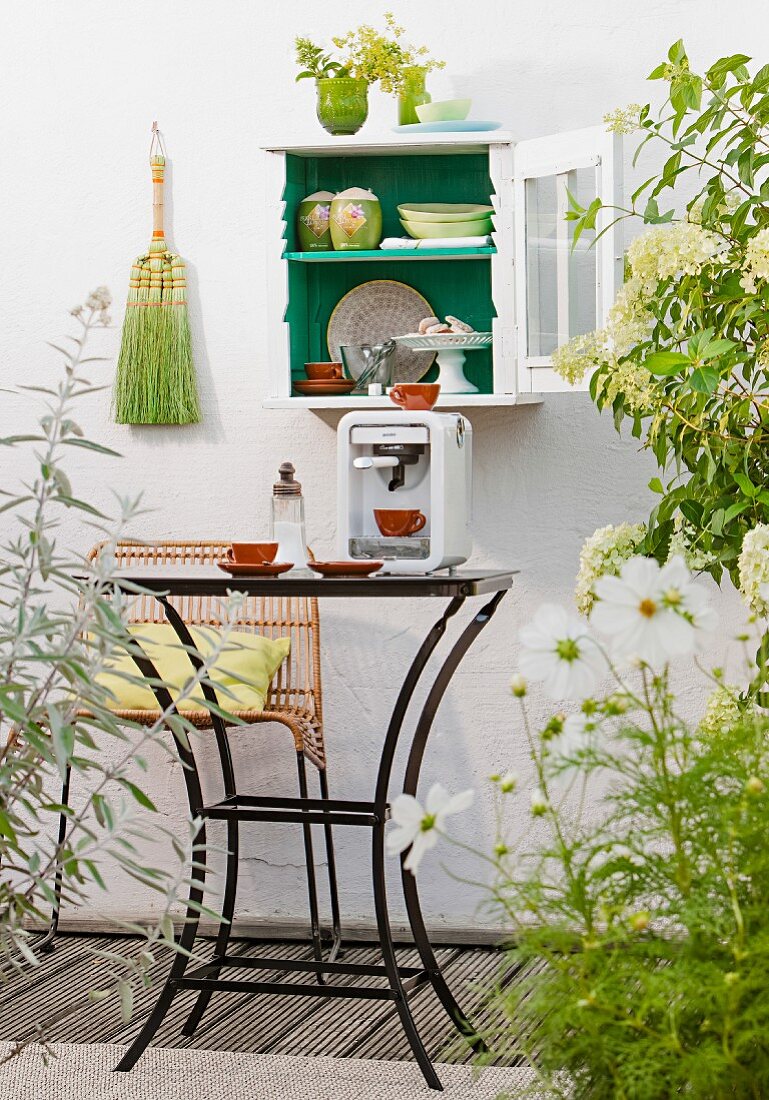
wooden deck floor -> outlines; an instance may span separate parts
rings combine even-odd
[[[154,1040],[155,1045],[251,1052],[406,1060],[412,1057],[392,1004],[384,1001],[305,998],[296,996],[216,994],[194,1037],[184,1038],[180,1030],[195,997],[194,990],[179,994]],[[114,937],[61,934],[51,955],[44,956],[42,964],[23,975],[14,974],[0,986],[0,1040],[21,1041],[34,1036],[37,1023],[53,1019],[75,1001],[76,1012],[45,1027],[46,1039],[61,1042],[129,1042],[150,1010],[171,960],[169,954],[155,965],[153,976],[156,985],[138,995],[133,1019],[128,1028],[122,1023],[115,998],[96,1003],[87,1001],[87,990],[106,984],[110,966],[93,955],[94,949],[128,952],[140,942]],[[472,1018],[483,1012],[477,984],[497,973],[501,957],[493,949],[437,947],[436,953],[448,983]],[[433,1059],[443,1058],[457,1036],[430,987],[423,987],[412,994],[410,1002],[426,1048]],[[235,940],[230,953],[287,958],[308,957],[308,946],[302,943]],[[376,948],[363,943],[345,947],[344,960],[355,962],[380,962]],[[419,963],[415,949],[398,948],[399,961],[405,966]],[[252,980],[273,980],[276,972],[249,971]],[[198,954],[211,954],[212,942],[203,940]],[[379,984],[380,978],[357,978],[361,984]],[[460,1052],[452,1060],[463,1060]]]

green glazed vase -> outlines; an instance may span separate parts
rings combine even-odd
[[[431,102],[431,96],[426,89],[426,71],[420,67],[410,67],[404,70],[403,79],[403,84],[398,101],[398,117],[399,125],[412,125],[420,122],[415,109],[418,105]]]
[[[331,202],[330,219],[330,231],[334,250],[341,251],[373,250],[378,247],[382,238],[382,215],[380,202],[371,191],[354,187],[338,193]]]
[[[360,129],[366,120],[368,113],[368,84],[366,80],[347,78],[324,78],[316,81],[317,93],[317,117],[324,129],[334,135],[353,135]]]

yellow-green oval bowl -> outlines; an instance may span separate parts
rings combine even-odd
[[[431,239],[489,235],[493,229],[490,217],[478,220],[463,222],[438,223],[434,222],[416,222],[400,219],[403,227],[412,238],[419,239]]]
[[[410,222],[464,222],[473,221],[492,216],[495,209],[490,205],[468,204],[429,203],[422,204],[402,204],[397,207],[400,217]]]

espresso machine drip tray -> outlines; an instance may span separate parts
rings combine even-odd
[[[401,537],[366,536],[364,537],[350,537],[349,542],[349,557],[353,559],[390,560],[423,560],[428,558],[430,554],[430,537]]]

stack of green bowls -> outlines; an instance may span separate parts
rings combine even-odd
[[[433,203],[421,204],[411,203],[399,205],[398,210],[402,226],[411,237],[417,239],[433,239],[451,237],[481,236],[490,234],[493,230],[492,216],[494,212],[493,207],[475,204],[459,204]]]

